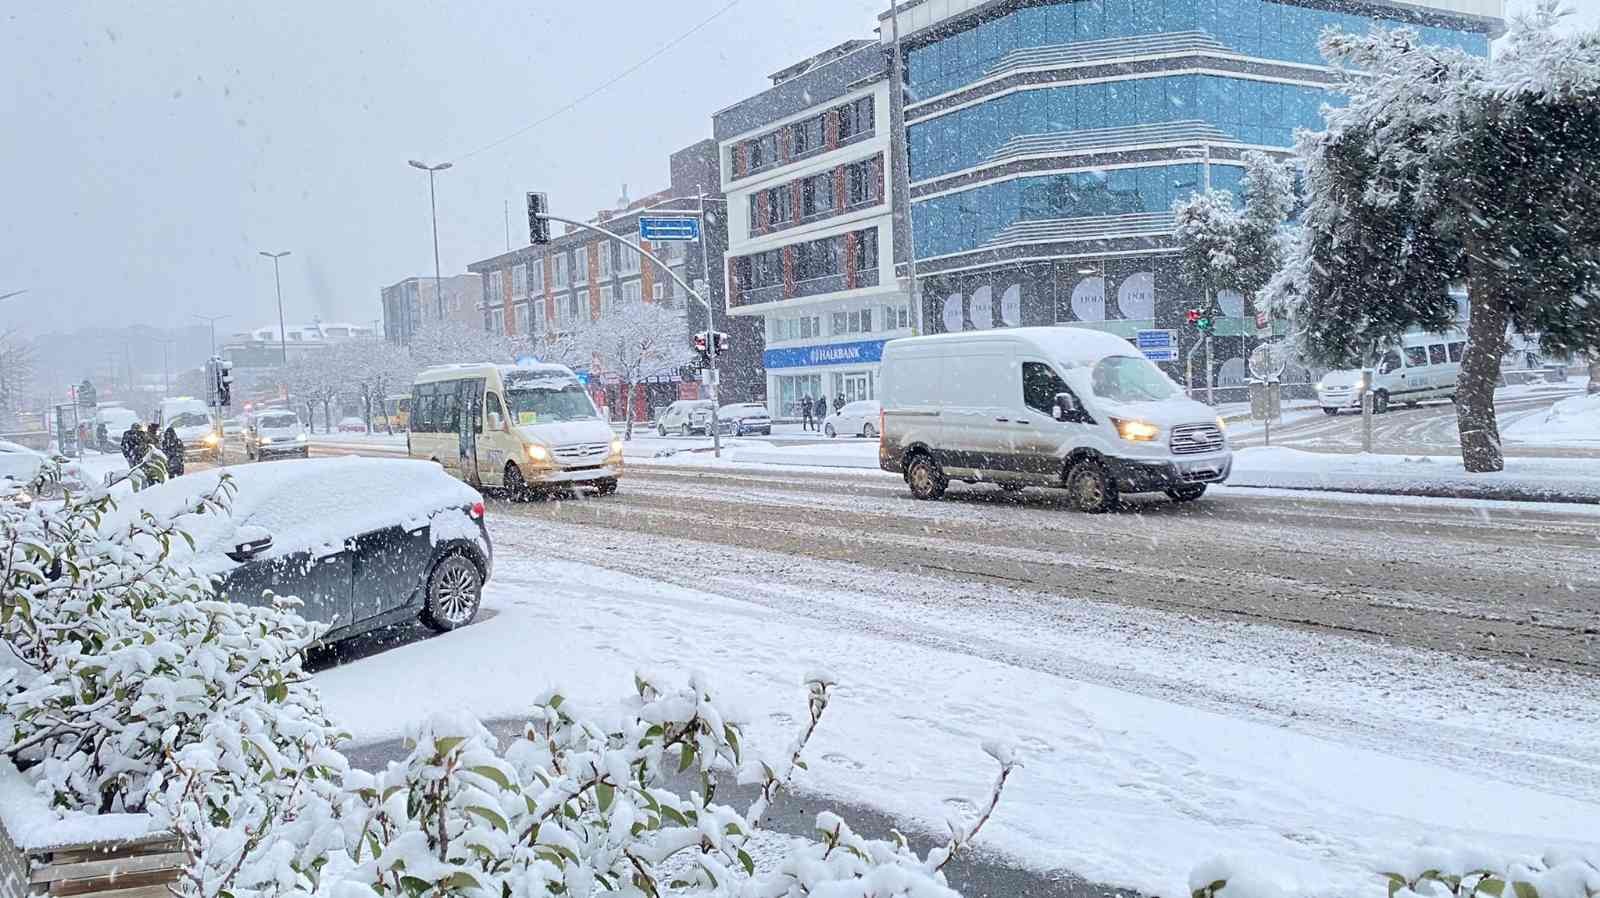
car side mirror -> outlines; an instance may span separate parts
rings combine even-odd
[[[273,541],[270,535],[260,535],[243,540],[237,544],[234,550],[227,553],[227,557],[234,561],[242,563],[254,559],[272,548]]]

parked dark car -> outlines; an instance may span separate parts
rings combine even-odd
[[[479,612],[482,586],[492,574],[492,550],[480,494],[427,461],[342,457],[229,468],[236,490],[230,514],[186,515],[179,523],[194,539],[194,548],[176,546],[172,561],[218,578],[220,596],[246,603],[264,603],[266,592],[300,599],[302,616],[330,627],[322,641],[330,643],[417,618],[436,630],[447,631],[471,623]],[[172,513],[217,486],[221,470],[186,475],[123,499],[104,526],[126,526],[125,517],[145,511]]]

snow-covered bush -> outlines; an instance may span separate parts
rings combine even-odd
[[[940,867],[975,834],[992,811],[1015,764],[1003,749],[989,749],[1002,766],[986,812],[925,859],[903,844],[863,839],[831,813],[818,818],[819,841],[799,845],[761,876],[745,846],[775,794],[794,770],[830,699],[831,678],[814,674],[807,683],[810,722],[791,747],[779,757],[761,757],[743,742],[742,730],[697,677],[677,689],[640,675],[620,722],[607,725],[574,712],[560,693],[540,695],[521,735],[501,753],[493,736],[470,716],[436,715],[411,736],[409,755],[375,775],[348,769],[333,754],[300,753],[278,768],[228,729],[181,754],[164,803],[192,861],[180,893],[191,898],[263,898],[270,895],[417,896],[655,896],[673,892],[764,898],[847,895],[857,898],[950,898]],[[720,777],[761,786],[759,798],[743,813],[714,801]],[[271,799],[254,801],[241,818],[236,773],[251,764]],[[669,787],[676,776],[694,780],[686,795]]]
[[[106,523],[116,501],[105,489],[67,496],[61,504],[0,502],[0,635],[9,656],[0,658],[0,751],[33,776],[57,808],[96,812],[143,811],[173,753],[224,721],[255,718],[274,721],[266,731],[280,733],[294,716],[321,719],[315,695],[309,692],[299,658],[318,632],[287,607],[256,608],[218,600],[212,582],[168,561],[174,545],[189,539],[178,526],[182,515],[227,514],[233,484],[224,476],[215,488],[170,516],[138,515],[114,527]],[[165,466],[156,459],[135,469],[137,480],[165,478]],[[274,751],[272,740],[257,741],[257,750]]]
[[[1373,895],[1385,890],[1388,898],[1473,898],[1480,895],[1495,898],[1593,898],[1600,895],[1600,856],[1586,858],[1556,852],[1546,856],[1511,859],[1471,849],[1424,846],[1374,877]],[[1190,874],[1191,898],[1274,898],[1299,892],[1237,863],[1218,858],[1197,866]]]

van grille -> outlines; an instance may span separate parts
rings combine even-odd
[[[590,444],[575,444],[554,448],[553,453],[554,457],[564,463],[583,462],[596,456],[608,453],[610,449],[610,443],[592,443]]]
[[[1197,454],[1211,452],[1223,448],[1224,438],[1222,431],[1215,424],[1192,424],[1175,427],[1172,432],[1170,440],[1171,451],[1176,455]]]

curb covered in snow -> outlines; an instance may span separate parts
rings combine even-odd
[[[1505,471],[1486,474],[1468,474],[1457,457],[1361,454],[1338,455],[1272,447],[1239,449],[1228,487],[1259,488],[1420,497],[1581,504],[1600,504],[1600,459],[1507,458]]]

